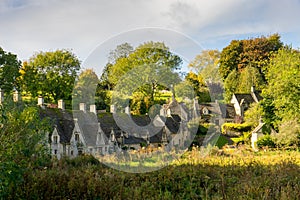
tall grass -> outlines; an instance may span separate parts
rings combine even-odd
[[[300,195],[300,153],[296,151],[285,151],[263,152],[254,153],[243,149],[228,152],[215,149],[208,154],[202,149],[193,149],[182,156],[180,160],[175,160],[172,164],[157,171],[138,174],[130,173],[114,170],[102,164],[97,160],[90,156],[79,157],[73,160],[65,159],[58,161],[53,161],[52,166],[46,169],[41,169],[30,172],[24,177],[24,181],[21,187],[15,189],[14,194],[11,194],[11,199],[298,199]]]

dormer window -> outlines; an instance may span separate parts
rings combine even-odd
[[[75,141],[78,142],[79,142],[79,134],[77,133],[75,133]]]
[[[53,136],[53,143],[56,144],[58,143],[58,136]]]

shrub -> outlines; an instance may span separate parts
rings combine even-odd
[[[291,146],[293,145],[300,146],[300,125],[297,119],[293,119],[295,120],[286,121],[282,123],[279,127],[279,133],[274,136],[275,137],[275,141],[278,146]]]
[[[259,138],[257,142],[257,145],[259,148],[267,146],[269,147],[273,147],[273,148],[275,147],[275,143],[273,138],[268,134],[266,135],[265,135]]]
[[[248,123],[239,124],[233,123],[224,123],[221,128],[223,134],[227,134],[227,132],[240,132],[238,133],[250,131],[252,127],[252,124]]]

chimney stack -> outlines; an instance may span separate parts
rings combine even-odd
[[[117,109],[116,110],[116,105],[112,104],[110,107],[110,112],[114,114],[116,113]]]
[[[125,113],[128,115],[130,115],[130,108],[131,107],[127,106],[125,108]]]
[[[16,89],[13,93],[13,100],[14,102],[18,102],[20,100],[20,96],[17,90]]]
[[[41,96],[39,96],[38,99],[38,104],[37,105],[43,108],[44,108],[44,98]]]
[[[97,105],[94,104],[90,105],[90,112],[95,114],[96,116],[97,113],[96,106]]]
[[[79,110],[84,112],[85,114],[86,112],[86,104],[84,103],[80,103],[79,106]]]
[[[63,100],[61,99],[59,100],[58,101],[58,108],[62,110],[65,110],[65,104]]]
[[[0,87],[0,106],[4,100],[4,93],[2,89]]]
[[[255,86],[251,86],[251,93],[254,93],[255,91]]]

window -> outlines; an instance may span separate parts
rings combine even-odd
[[[71,152],[71,156],[73,156],[73,149]]]
[[[75,141],[78,142],[79,140],[79,134],[77,132],[75,135]]]
[[[56,156],[57,154],[57,150],[55,148],[54,153]]]
[[[58,143],[58,136],[53,136],[53,143],[56,144]]]
[[[203,108],[203,113],[204,115],[208,115],[209,113],[208,109],[207,108]]]

